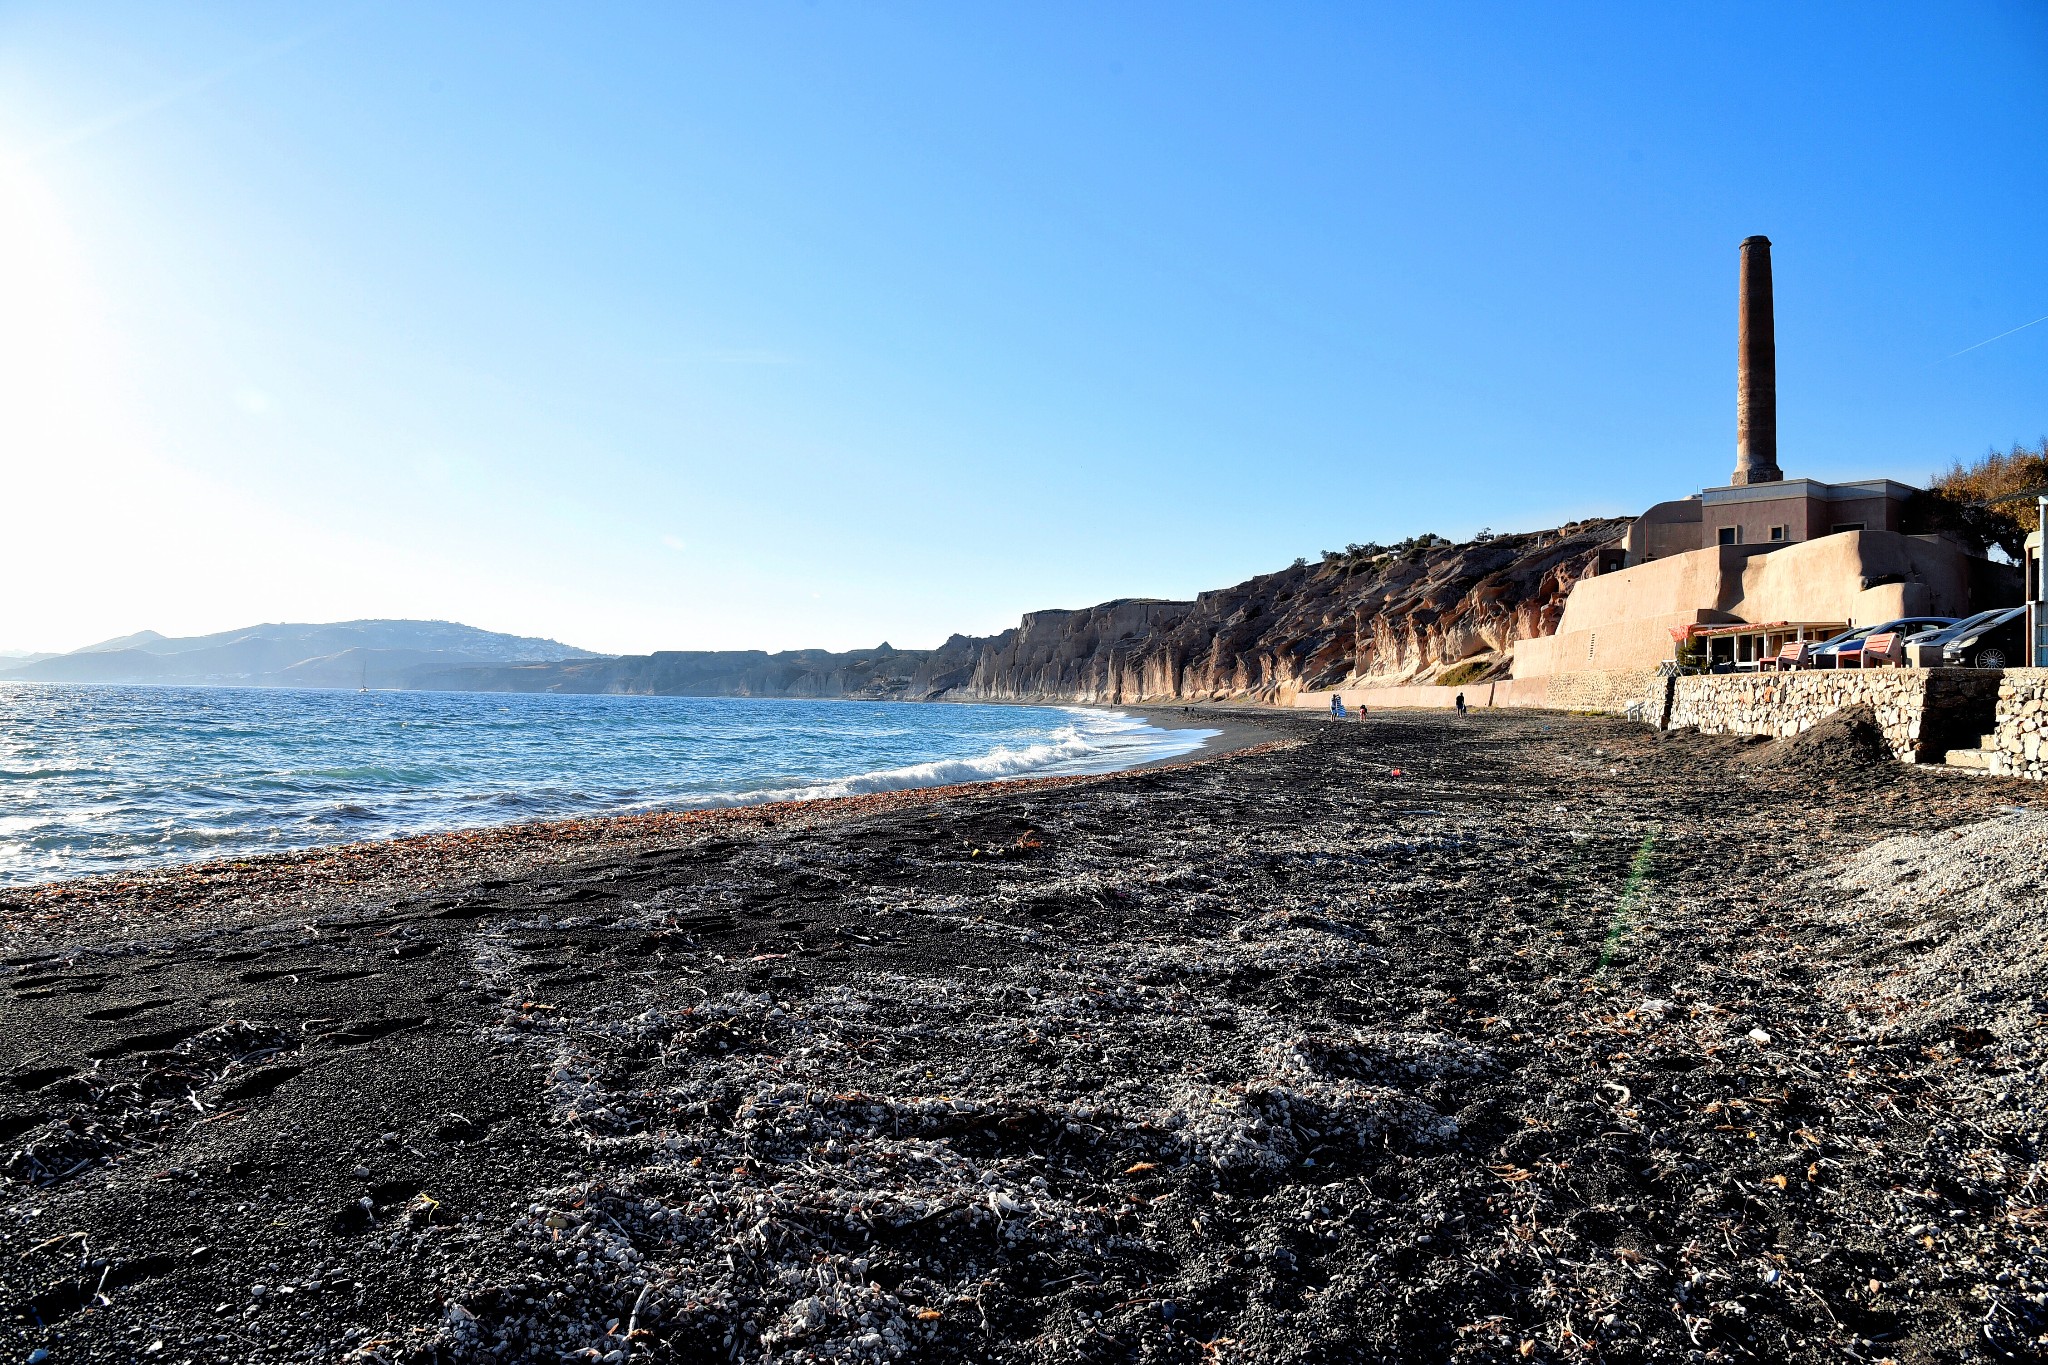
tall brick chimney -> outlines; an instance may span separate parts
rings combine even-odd
[[[1740,244],[1738,348],[1737,463],[1730,483],[1740,485],[1780,481],[1783,477],[1777,461],[1776,386],[1773,293],[1769,238],[1751,235]]]

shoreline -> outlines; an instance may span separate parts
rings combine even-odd
[[[1157,758],[1100,773],[1006,777],[850,795],[523,821],[189,862],[0,887],[0,941],[26,946],[85,915],[129,916],[120,933],[177,932],[160,907],[165,898],[197,897],[201,904],[186,909],[224,926],[232,909],[246,923],[251,903],[309,897],[374,900],[406,870],[421,879],[410,884],[423,893],[496,877],[528,875],[598,857],[685,847],[703,840],[830,823],[997,791],[1041,791],[1225,759],[1276,742],[1272,732],[1241,722],[1175,712],[1171,717],[1149,714],[1149,708],[1094,707],[1128,714],[1144,708],[1146,721],[1161,729],[1211,729],[1219,732],[1190,753]],[[115,932],[114,924],[69,924],[73,932]]]
[[[1270,724],[1262,728],[1258,721],[1211,711],[1198,711],[1190,706],[1142,704],[1074,704],[1075,709],[1097,710],[1134,716],[1161,730],[1203,729],[1217,732],[1190,753],[1146,760],[1115,772],[1134,772],[1169,767],[1221,757],[1269,741],[1275,734]]]

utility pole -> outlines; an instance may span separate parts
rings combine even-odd
[[[2037,551],[2034,581],[2030,586],[2027,617],[2030,651],[2029,664],[2034,667],[2048,667],[2048,492],[2037,495],[2037,533],[2042,539],[2041,548]]]

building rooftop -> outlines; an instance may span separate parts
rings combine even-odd
[[[1710,487],[1698,494],[1705,503],[1722,503],[1771,500],[1798,497],[1828,500],[1840,500],[1879,497],[1903,500],[1919,490],[1894,480],[1883,478],[1834,483],[1805,478],[1790,478],[1771,482]]]

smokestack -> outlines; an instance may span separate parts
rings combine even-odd
[[[1780,481],[1783,477],[1777,461],[1776,382],[1772,272],[1769,238],[1751,235],[1740,244],[1738,350],[1737,463],[1730,483],[1737,485]]]

